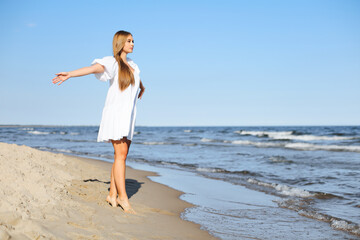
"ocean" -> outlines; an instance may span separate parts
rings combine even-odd
[[[145,127],[137,126],[128,157],[127,164],[132,167],[159,172],[160,176],[152,179],[184,192],[181,198],[196,205],[196,207],[187,209],[182,215],[184,219],[198,223],[212,234],[222,239],[360,239],[360,126],[283,126],[249,127],[245,126],[221,127]],[[0,126],[0,141],[30,146],[41,150],[99,159],[113,163],[113,149],[111,143],[96,143],[98,126]]]

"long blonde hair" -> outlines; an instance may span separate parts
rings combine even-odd
[[[120,56],[128,36],[133,34],[126,31],[121,30],[121,31],[116,32],[113,38],[113,54],[118,64],[119,68],[118,78],[119,86],[120,90],[122,91],[127,88],[130,84],[134,85],[135,83],[134,75],[126,63],[122,60]]]

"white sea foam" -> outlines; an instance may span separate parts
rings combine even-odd
[[[237,133],[241,135],[250,135],[260,137],[268,137],[272,139],[281,140],[295,140],[306,141],[327,140],[331,141],[342,140],[348,140],[353,139],[353,137],[333,136],[326,136],[306,135],[295,135],[291,134],[294,132],[290,131],[235,131],[235,133]]]
[[[79,135],[79,133],[77,132],[70,132],[70,135]]]
[[[312,211],[308,211],[304,209],[302,209],[298,211],[299,215],[315,219],[320,221],[324,221],[326,222],[330,221],[330,217],[326,215],[322,214],[318,212]],[[290,209],[293,208],[290,206],[286,206]]]
[[[165,165],[178,166],[180,166],[178,164],[171,162],[161,161],[160,163]]]
[[[136,131],[135,130],[134,135],[137,135],[141,133]]]
[[[349,146],[331,145],[322,145],[306,143],[289,143],[284,145],[285,148],[297,149],[304,150],[318,150],[337,151],[345,151],[356,152],[360,152],[360,146]]]
[[[73,153],[73,151],[66,149],[56,149],[56,151],[60,152],[69,153]]]
[[[168,144],[170,143],[162,142],[142,142],[142,144],[147,145],[163,145]]]
[[[330,223],[331,227],[337,230],[340,230],[348,232],[358,236],[360,236],[360,228],[359,224],[354,223],[325,214],[315,211],[312,209],[307,209],[307,205],[310,203],[305,203],[302,201],[297,200],[293,199],[288,199],[284,200],[275,200],[275,202],[277,202],[280,207],[284,207],[293,210],[297,211],[299,215],[307,217],[321,221],[328,222]]]
[[[247,145],[251,145],[259,147],[280,147],[284,145],[285,144],[280,143],[268,142],[257,142],[245,140],[237,140],[230,142],[234,144]]]
[[[315,150],[336,151],[345,151],[356,152],[360,152],[360,146],[352,146],[330,145],[323,145],[307,143],[286,143],[264,142],[257,142],[245,140],[236,140],[231,142],[232,144],[249,145],[255,146],[258,147],[282,147],[291,149],[302,150]]]
[[[348,221],[332,219],[331,223],[331,227],[338,230],[344,230],[352,233],[358,236],[360,236],[360,229],[359,225],[351,223],[346,222]]]
[[[68,134],[65,132],[61,131],[60,134],[63,135]]]
[[[250,183],[256,184],[260,186],[264,186],[266,187],[273,188],[279,192],[281,194],[288,196],[292,196],[303,197],[303,198],[315,196],[315,195],[305,190],[299,188],[291,187],[286,185],[273,183],[268,183],[259,181],[255,179],[249,178],[247,181]]]
[[[30,130],[34,130],[34,128],[21,128],[21,130],[24,130],[29,131]]]
[[[192,130],[184,130],[184,132],[188,133],[192,132]]]
[[[235,131],[235,133],[237,133],[241,135],[250,135],[262,137],[271,136],[275,137],[276,136],[284,136],[291,135],[292,133],[292,131],[245,131],[239,130],[241,131]]]
[[[28,131],[28,133],[36,135],[46,135],[51,133],[49,132],[44,132],[38,131],[34,130],[36,131]]]
[[[207,168],[200,167],[196,168],[197,171],[204,172],[219,172],[219,170],[217,169],[211,168]]]
[[[204,142],[214,142],[217,140],[205,138],[202,138],[201,141]]]
[[[349,137],[335,136],[324,136],[306,135],[293,135],[288,138],[294,140],[311,141],[324,140],[329,141],[344,140],[348,140],[353,139],[353,137]]]

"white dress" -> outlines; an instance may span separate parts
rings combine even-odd
[[[116,60],[113,56],[107,56],[101,59],[95,59],[91,64],[93,65],[98,63],[104,66],[105,70],[104,72],[95,74],[95,77],[101,81],[109,81],[110,86],[107,95],[103,111],[97,139],[98,142],[110,142],[110,140],[119,140],[126,136],[128,140],[132,140],[134,130],[136,115],[136,103],[137,103],[140,80],[140,76],[139,75],[140,71],[137,65],[129,58],[127,58],[127,62],[134,70],[135,85],[129,85],[125,90],[121,91],[118,82],[118,64]]]

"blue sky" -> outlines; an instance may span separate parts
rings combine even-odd
[[[93,59],[112,55],[112,37],[117,30],[125,30],[132,33],[135,41],[134,53],[127,55],[137,63],[141,71],[140,75],[147,91],[138,103],[137,125],[148,126],[195,126],[238,125],[243,126],[266,125],[360,125],[360,1],[340,0],[336,1],[326,0],[272,1],[268,0],[240,1],[45,1],[1,1],[0,3],[0,24],[2,31],[0,42],[0,124],[99,125],[109,83],[101,82],[92,75],[71,79],[60,86],[52,85],[51,80],[56,72],[67,71],[90,65]]]

